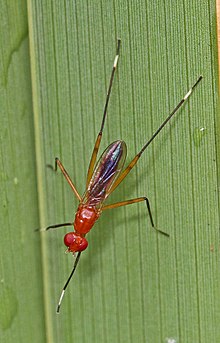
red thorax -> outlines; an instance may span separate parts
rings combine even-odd
[[[73,253],[85,250],[87,248],[88,244],[87,239],[86,241],[85,235],[90,231],[93,226],[95,222],[99,217],[101,213],[102,212],[95,207],[86,205],[87,204],[80,204],[77,210],[75,217],[74,226],[75,232],[71,232],[66,234],[64,237],[64,244],[68,247],[68,251]]]

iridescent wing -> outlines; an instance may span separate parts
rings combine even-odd
[[[123,167],[125,161],[127,149],[124,141],[117,140],[109,145],[103,153],[97,163],[92,176],[91,180],[85,193],[82,202],[91,206],[95,206],[99,207],[108,196],[110,194],[112,185],[113,185],[120,173]]]

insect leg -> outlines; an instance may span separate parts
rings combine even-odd
[[[192,93],[194,89],[202,79],[202,76],[200,76],[195,83],[186,94],[166,119],[155,132],[152,136],[133,159],[130,163],[125,169],[119,176],[117,180],[115,182],[110,191],[111,194],[118,186],[123,180],[131,170],[134,167],[144,151],[150,144],[163,128],[174,115]]]
[[[153,219],[151,210],[150,205],[149,199],[146,197],[140,197],[138,198],[132,199],[115,203],[113,204],[106,205],[102,207],[102,210],[111,209],[136,203],[145,201],[147,206],[148,212],[149,214],[152,227],[158,232],[168,237],[170,235],[160,230],[155,227]]]
[[[67,226],[71,226],[74,224],[72,223],[60,223],[62,224],[57,224],[51,225],[45,228],[45,232],[46,231],[50,229],[55,229],[61,227]]]
[[[107,205],[105,205],[102,207],[102,211],[104,210],[111,209],[124,206],[131,204],[132,204],[144,201],[148,198],[144,197],[140,197],[138,198],[132,199],[119,202]],[[152,221],[152,226],[154,226],[153,223]]]
[[[55,158],[55,171],[57,171],[57,166],[59,167],[63,174],[73,191],[76,196],[79,199],[80,203],[82,199],[73,183],[70,177],[64,167],[60,160],[57,158]]]
[[[112,87],[114,76],[118,61],[119,57],[119,53],[121,41],[122,40],[118,39],[117,49],[115,59],[113,65],[112,71],[109,83],[104,109],[102,121],[100,131],[97,137],[93,151],[88,170],[87,177],[87,181],[86,185],[88,186],[89,183],[91,179],[94,168],[96,161],[97,156],[99,148],[101,142],[102,134],[103,131],[106,118],[108,105],[110,97]]]

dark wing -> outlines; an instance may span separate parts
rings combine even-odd
[[[83,198],[83,203],[93,206],[97,206],[101,205],[104,200],[106,199],[110,192],[110,190],[120,173],[123,167],[126,158],[126,154],[127,150],[126,145],[124,141],[117,140],[109,145],[103,153],[100,158],[96,165],[90,182]]]

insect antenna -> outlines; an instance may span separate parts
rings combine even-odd
[[[57,307],[57,311],[55,312],[59,313],[61,305],[65,292],[66,289],[75,271],[78,264],[80,258],[81,252],[78,252],[77,256],[75,260],[74,265],[69,277],[66,282],[61,293]]]

